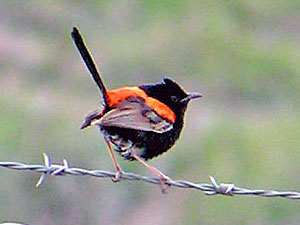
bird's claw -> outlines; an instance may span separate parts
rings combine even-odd
[[[172,180],[170,178],[164,175],[165,176],[160,176],[160,185],[159,183],[162,192],[163,194],[167,194],[168,193],[167,190],[172,186],[169,184],[165,182]]]
[[[112,181],[116,183],[116,182],[120,182],[121,181],[123,172],[121,171],[117,171],[114,177],[112,177]]]

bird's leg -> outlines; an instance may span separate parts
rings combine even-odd
[[[170,178],[161,172],[161,171],[154,167],[148,164],[141,158],[134,153],[132,151],[131,156],[147,168],[154,174],[160,178],[160,186],[163,193],[167,193],[167,189],[171,186],[169,184],[165,184],[167,183],[165,182],[170,180]]]
[[[111,179],[115,182],[117,182],[121,181],[122,173],[123,173],[116,159],[110,144],[109,141],[105,140],[106,145],[112,160],[115,168],[116,170],[116,174],[114,178]]]

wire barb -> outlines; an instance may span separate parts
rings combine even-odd
[[[51,164],[50,157],[45,153],[43,153],[44,162],[45,166],[46,169],[47,167],[47,170],[44,171],[40,177],[37,182],[36,185],[37,188],[41,186],[45,181],[46,177],[47,172],[48,174],[48,168],[52,167],[51,166]]]
[[[166,184],[174,187],[195,189],[201,191],[205,194],[209,196],[218,195],[232,196],[237,195],[248,195],[264,197],[279,197],[283,198],[296,200],[300,200],[300,192],[282,191],[284,192],[269,190],[252,190],[244,188],[236,187],[234,184],[218,183],[214,177],[210,176],[211,184],[207,184],[205,183],[201,184],[193,183],[188,181],[180,180],[173,180],[171,179],[166,181]],[[37,172],[42,173],[36,184],[36,187],[40,187],[45,181],[47,174],[49,174],[52,176],[67,175],[84,176],[91,176],[101,178],[111,178],[115,177],[116,173],[107,171],[99,170],[89,170],[81,168],[70,168],[68,161],[64,158],[62,165],[52,164],[49,156],[43,153],[44,161],[44,165],[27,165],[23,163],[13,162],[0,162],[0,167],[3,167],[16,170],[28,170]],[[158,177],[149,177],[127,172],[122,173],[122,179],[126,180],[130,180],[141,181],[153,184],[159,185],[162,183]]]

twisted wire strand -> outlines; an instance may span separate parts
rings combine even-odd
[[[264,190],[256,189],[258,190],[253,190],[245,188],[237,187],[233,184],[221,183],[219,184],[214,177],[210,176],[211,184],[201,183],[193,183],[188,181],[180,180],[171,180],[166,181],[166,184],[174,187],[195,189],[201,191],[205,194],[210,196],[219,194],[227,196],[242,195],[249,195],[263,197],[279,197],[283,198],[296,200],[300,200],[300,192],[284,191]],[[45,153],[43,154],[44,160],[44,165],[28,165],[23,163],[13,162],[0,162],[0,167],[3,167],[16,170],[28,170],[37,172],[42,173],[35,187],[41,186],[44,182],[46,178],[47,174],[49,174],[52,176],[64,175],[87,176],[91,176],[101,178],[114,178],[117,173],[101,170],[89,170],[81,168],[70,168],[68,161],[64,159],[62,165],[55,164],[51,164],[50,158]],[[160,179],[156,177],[149,177],[127,172],[122,173],[122,179],[139,181],[143,181],[147,183],[161,185]]]

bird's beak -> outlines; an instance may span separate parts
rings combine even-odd
[[[198,93],[189,93],[187,97],[181,100],[181,102],[186,102],[192,99],[199,98],[203,96],[202,94]]]

